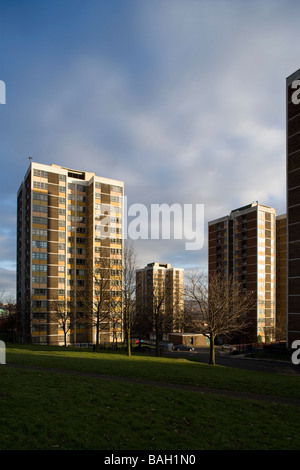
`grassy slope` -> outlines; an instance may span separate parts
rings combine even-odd
[[[124,449],[171,450],[233,449],[297,449],[300,433],[299,409],[285,405],[274,405],[252,400],[243,400],[191,392],[116,382],[78,375],[72,376],[55,372],[17,369],[0,366],[0,449],[89,449],[120,450]],[[13,347],[7,349],[7,363],[20,363],[47,368],[56,368],[142,378],[167,382],[196,384],[200,386],[276,394],[284,396],[299,396],[299,378],[255,373],[199,364],[182,359],[155,358],[134,356],[129,359],[126,355],[87,352],[50,348]]]

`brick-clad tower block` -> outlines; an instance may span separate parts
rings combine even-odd
[[[286,79],[286,131],[287,135],[286,142],[287,193],[287,346],[290,347],[293,341],[300,338],[300,69]]]

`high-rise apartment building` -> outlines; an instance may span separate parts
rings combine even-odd
[[[286,340],[286,328],[287,314],[286,310],[287,290],[287,247],[286,224],[287,219],[285,214],[276,217],[276,339],[281,340]]]
[[[286,159],[287,181],[286,204],[287,202],[287,346],[290,347],[293,341],[300,339],[300,183],[300,102],[299,97],[300,81],[300,69],[286,79]]]
[[[276,299],[276,210],[257,203],[253,203],[246,206],[233,210],[230,214],[210,222],[207,227],[209,232],[208,239],[209,243],[208,254],[209,258],[208,263],[209,273],[218,272],[223,276],[230,276],[242,285],[243,290],[252,292],[256,301],[253,309],[248,315],[252,325],[252,331],[248,333],[252,342],[257,339],[268,340],[274,339],[275,331]]]
[[[18,331],[23,340],[46,344],[63,344],[66,336],[67,343],[94,342],[100,331],[100,341],[109,341],[122,335],[122,252],[123,182],[97,176],[95,173],[74,170],[55,165],[46,165],[32,162],[18,191],[17,208],[17,285]]]
[[[155,333],[155,317],[159,323],[159,333],[161,337],[166,334],[176,330],[176,325],[184,310],[184,268],[172,268],[170,264],[164,264],[155,262],[149,264],[144,268],[136,271],[136,317],[135,328],[138,334],[142,337],[146,337]]]

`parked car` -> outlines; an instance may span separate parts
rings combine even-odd
[[[175,351],[193,351],[194,349],[195,348],[186,345],[180,344],[182,345],[177,345],[172,349]]]
[[[224,349],[230,350],[231,353],[231,351],[235,351],[237,350],[236,346],[229,344],[223,344],[222,346],[222,350],[226,350]]]

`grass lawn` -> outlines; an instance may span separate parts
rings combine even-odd
[[[243,390],[281,396],[299,398],[299,378],[274,374],[265,374],[197,363],[183,359],[159,358],[135,355],[130,358],[120,353],[95,353],[88,351],[59,348],[21,347],[13,345],[7,348],[7,364],[17,363],[44,368],[40,370],[17,369],[0,365],[0,449],[91,450],[214,450],[299,449],[300,427],[300,407],[270,404],[260,401],[226,397],[217,395],[101,379],[84,375],[69,375],[53,369],[69,370],[147,379],[163,382],[194,385],[239,391]]]

